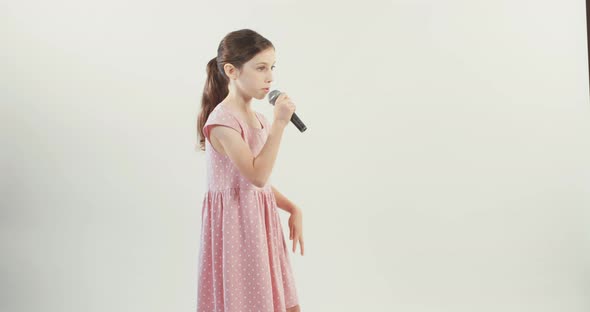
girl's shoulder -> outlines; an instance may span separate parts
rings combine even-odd
[[[243,136],[244,136],[243,130],[239,120],[228,110],[220,105],[217,105],[211,112],[208,117],[203,127],[203,132],[208,140],[210,136],[210,131],[212,127],[219,125],[224,126],[231,128],[235,130]]]

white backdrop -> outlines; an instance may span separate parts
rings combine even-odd
[[[204,154],[195,150],[197,113],[204,84],[206,62],[216,55],[217,44],[226,33],[243,28],[254,29],[274,43],[277,57],[273,87],[289,93],[309,130],[302,134],[292,125],[287,126],[272,176],[273,184],[302,209],[306,255],[290,252],[303,311],[402,311],[406,312],[589,311],[590,305],[590,119],[584,2],[580,1],[407,1],[314,2],[310,1],[97,1],[15,1],[0,4],[2,153],[1,237],[2,241],[0,311],[126,311],[195,311],[201,203],[205,189]],[[253,107],[273,120],[272,105],[255,99]],[[288,246],[287,213],[280,211]]]

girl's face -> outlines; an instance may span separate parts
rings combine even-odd
[[[270,90],[271,84],[273,80],[273,73],[275,61],[275,51],[272,47],[260,52],[247,62],[243,66],[241,71],[236,69],[232,66],[229,74],[228,75],[241,93],[246,97],[253,97],[257,99],[263,99]]]

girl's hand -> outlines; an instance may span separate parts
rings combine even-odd
[[[279,121],[281,124],[286,125],[290,122],[290,119],[296,108],[295,104],[291,100],[285,92],[281,92],[277,98],[275,102],[274,109],[274,115],[275,121]]]
[[[288,223],[289,225],[289,239],[293,241],[293,246],[292,251],[295,252],[297,243],[298,241],[300,245],[301,255],[304,255],[304,244],[302,230],[302,214],[301,210],[297,207],[293,207]]]

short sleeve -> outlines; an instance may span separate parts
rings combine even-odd
[[[239,123],[234,116],[222,109],[218,107],[211,112],[203,128],[203,133],[206,139],[210,141],[210,132],[213,127],[218,125],[225,126],[236,130],[244,139],[244,135],[241,127]]]

